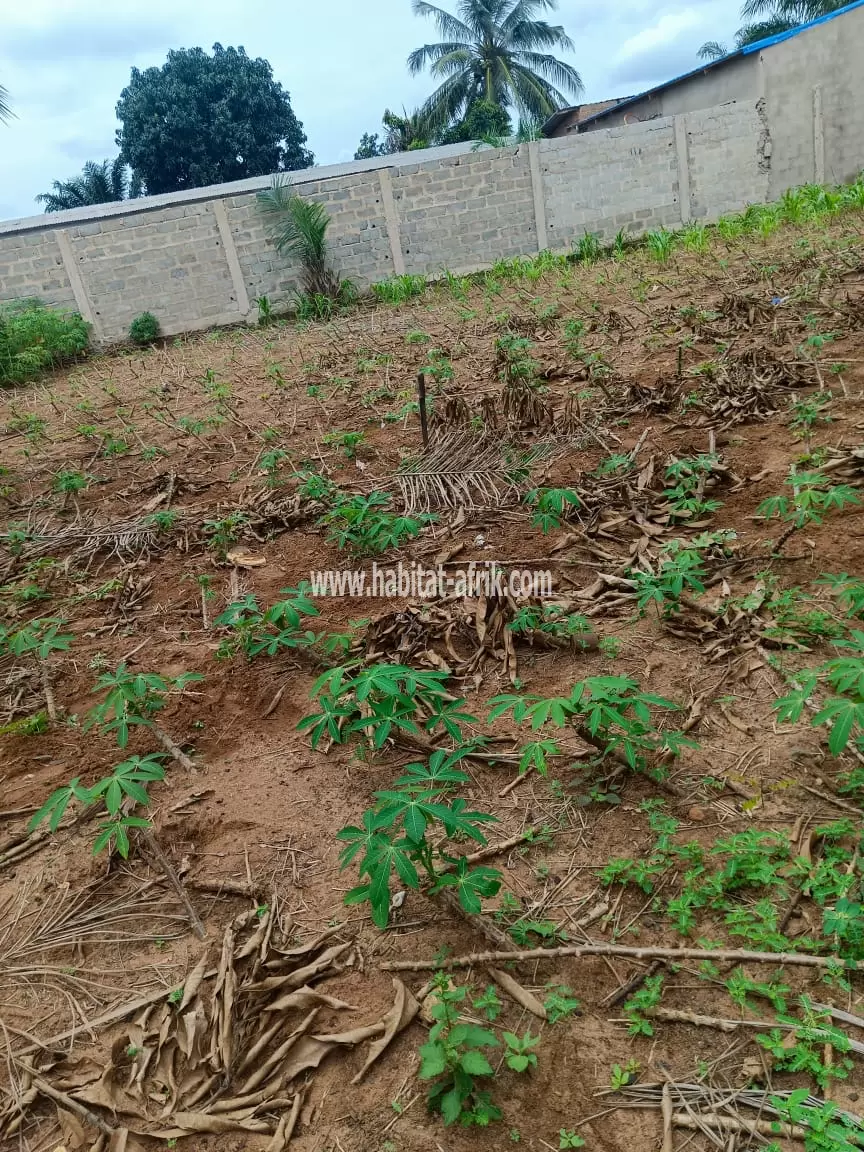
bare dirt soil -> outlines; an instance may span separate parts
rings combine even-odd
[[[848,504],[782,538],[786,524],[756,514],[762,501],[785,492],[791,464],[864,488],[864,215],[850,213],[769,236],[733,238],[659,263],[646,253],[444,284],[401,306],[364,306],[327,324],[228,330],[95,357],[34,387],[4,395],[0,485],[6,524],[0,581],[6,629],[13,632],[36,618],[60,618],[72,644],[45,661],[58,719],[27,735],[14,725],[46,708],[42,673],[32,656],[2,656],[0,861],[3,1078],[0,1123],[7,1148],[286,1148],[303,1152],[409,1152],[432,1149],[559,1148],[573,1131],[593,1150],[659,1147],[663,1132],[660,1106],[624,1109],[596,1095],[629,1060],[634,1081],[808,1089],[853,1111],[864,1083],[860,1057],[823,1091],[807,1071],[785,1072],[754,1038],[759,1030],[655,1019],[633,1037],[617,991],[652,965],[650,947],[778,948],[730,930],[729,905],[700,908],[685,939],[666,910],[689,865],[681,855],[668,858],[644,884],[602,881],[609,860],[656,856],[658,811],[675,820],[671,841],[711,847],[749,830],[781,832],[793,858],[817,862],[830,842],[813,830],[850,817],[843,867],[858,914],[857,798],[836,789],[857,765],[853,744],[832,758],[823,728],[780,722],[774,704],[798,669],[827,661],[855,623],[818,578],[827,572],[864,576],[864,505]],[[580,1009],[555,1022],[538,1019],[504,991],[496,1028],[540,1034],[536,1067],[520,1074],[502,1065],[488,1087],[504,1118],[488,1128],[449,1126],[427,1111],[418,1055],[430,1021],[415,1009],[430,973],[383,970],[383,963],[479,953],[491,946],[481,927],[428,895],[410,890],[383,932],[371,925],[367,905],[343,905],[357,869],[339,870],[337,837],[422,753],[398,737],[376,754],[356,742],[315,751],[298,727],[327,656],[223,654],[230,632],[213,621],[249,593],[267,607],[318,570],[372,567],[330,541],[297,473],[319,472],[350,493],[389,492],[400,509],[399,465],[421,451],[415,381],[423,368],[434,408],[432,437],[465,435],[541,454],[515,486],[449,510],[379,564],[446,561],[453,575],[473,562],[553,571],[555,602],[591,621],[592,641],[545,645],[504,629],[514,605],[451,599],[420,612],[409,598],[318,598],[315,633],[354,633],[353,657],[451,670],[448,691],[467,701],[465,737],[494,736],[501,760],[466,760],[468,806],[494,814],[490,844],[536,832],[485,862],[504,873],[501,893],[484,901],[484,922],[518,931],[512,949],[592,942],[648,948],[645,959],[606,955],[519,961],[507,970],[542,1002],[554,985],[571,989]],[[204,676],[170,697],[157,722],[192,759],[193,771],[168,758],[165,781],[150,786],[152,829],[207,928],[202,943],[146,844],[135,836],[128,860],[91,852],[97,823],[71,805],[57,833],[27,832],[31,814],[74,776],[89,787],[126,756],[160,750],[151,728],[136,726],[122,755],[113,734],[85,725],[97,679],[124,661],[134,672]],[[542,732],[559,746],[546,771],[517,775],[519,748],[535,737],[509,715],[488,726],[489,700],[504,692],[566,697],[580,679],[623,676],[680,707],[658,719],[698,745],[621,772],[571,727]],[[768,1000],[734,1003],[725,984],[737,969],[754,982],[777,981],[779,965],[721,963],[706,969],[698,959],[664,968],[662,1007],[729,1020],[775,1019]],[[834,954],[822,909],[761,846],[755,854],[781,873],[764,888],[746,881],[733,897],[745,911],[767,901],[788,947]],[[690,589],[667,616],[653,603],[638,613],[630,571],[658,572],[670,540],[733,531],[703,544],[704,591]],[[310,1010],[297,1077],[256,1103],[249,1078],[289,1033],[253,1047],[280,1013],[296,1029]],[[784,966],[789,1013],[802,994],[860,1017],[861,977],[824,982],[824,968]],[[704,454],[716,458],[699,496],[720,503],[687,516],[670,512],[666,467]],[[527,492],[562,488],[578,493],[582,505],[546,533],[533,525]],[[505,412],[501,393],[527,355],[531,404]],[[478,996],[491,981],[483,964],[453,973]],[[790,587],[810,596],[791,623],[776,598]],[[827,402],[810,428],[791,423],[811,397]],[[352,1083],[382,1032],[393,1039],[358,1084]],[[282,992],[309,985],[309,996],[285,1010],[268,1008]],[[715,1138],[725,1148],[760,1140],[744,1131]],[[828,1042],[815,1046],[827,1066],[846,1057]],[[87,486],[63,492],[62,473],[83,473]],[[321,967],[298,984],[290,974],[324,955]],[[434,636],[422,627],[436,610],[446,624]],[[853,1041],[864,1041],[861,1021],[841,1026]],[[675,1130],[679,1150],[694,1135]]]

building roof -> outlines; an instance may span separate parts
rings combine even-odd
[[[853,2],[790,30],[782,32],[744,46],[726,55],[645,91],[633,97],[627,98],[584,118],[580,118],[579,125],[597,122],[611,113],[658,94],[671,87],[722,66],[733,60],[769,48],[782,41],[790,39],[815,26],[826,22],[864,5],[864,0],[853,0]],[[554,114],[543,128],[544,134],[558,126],[564,114],[573,110],[569,109]]]
[[[557,111],[544,123],[542,130],[545,135],[551,135],[566,119],[575,119],[575,123],[580,123],[607,109],[628,101],[632,97],[620,97],[601,101],[591,102],[564,108]]]

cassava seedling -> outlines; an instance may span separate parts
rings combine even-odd
[[[461,711],[465,700],[452,700],[445,688],[447,673],[421,670],[399,665],[379,664],[357,670],[350,663],[327,671],[316,681],[311,694],[313,699],[317,699],[322,711],[303,718],[298,725],[299,730],[309,732],[313,749],[326,737],[333,743],[347,743],[352,735],[364,734],[373,749],[380,750],[389,739],[400,731],[419,736],[422,730],[415,719],[418,715],[427,717],[424,730],[431,733],[441,727],[454,741],[462,741],[462,724],[477,722],[475,718]]]
[[[490,723],[510,710],[518,724],[528,720],[534,732],[549,724],[561,729],[572,722],[584,738],[600,749],[603,757],[610,755],[621,758],[630,768],[639,769],[646,767],[646,754],[664,752],[678,755],[683,747],[697,746],[679,733],[658,731],[653,725],[651,708],[677,710],[678,705],[658,696],[640,693],[637,681],[624,677],[605,676],[588,678],[576,684],[567,697],[544,698],[537,696],[501,695],[491,700]]]
[[[35,619],[15,632],[8,632],[0,628],[0,646],[14,656],[29,656],[33,658],[39,671],[49,719],[54,723],[57,719],[57,711],[48,669],[48,661],[52,653],[68,651],[74,636],[61,634],[61,630],[67,621],[57,618]]]
[[[307,648],[316,642],[315,632],[301,629],[301,618],[318,616],[318,611],[308,594],[309,584],[301,584],[299,588],[286,588],[281,590],[282,599],[262,613],[255,595],[247,595],[243,600],[231,604],[213,621],[216,627],[228,629],[231,634],[216,653],[219,658],[229,657],[239,650],[244,652],[249,660],[262,653],[273,656],[283,650]]]
[[[114,672],[107,672],[98,680],[93,693],[105,692],[103,701],[90,710],[84,721],[84,731],[96,726],[104,732],[114,734],[120,747],[125,748],[128,744],[131,725],[149,726],[167,751],[187,769],[192,767],[191,763],[168,734],[155,721],[154,717],[165,705],[167,696],[172,693],[182,693],[188,684],[203,681],[203,675],[194,672],[184,673],[175,678],[165,678],[153,673],[131,673],[125,663],[121,663]]]
[[[362,825],[343,828],[336,837],[345,844],[339,858],[343,870],[358,858],[361,883],[346,895],[346,904],[369,902],[373,921],[380,929],[387,927],[391,906],[391,879],[394,871],[400,884],[415,890],[421,889],[421,869],[430,895],[453,888],[465,913],[474,914],[481,912],[481,899],[495,895],[502,881],[499,871],[481,866],[471,867],[465,855],[455,855],[442,844],[459,836],[483,845],[487,842],[481,828],[496,819],[489,813],[468,810],[464,799],[452,794],[470,778],[456,766],[470,749],[460,748],[450,754],[443,749],[432,753],[427,764],[411,764],[392,789],[376,793],[377,806],[364,812]],[[438,834],[433,840],[433,828]]]

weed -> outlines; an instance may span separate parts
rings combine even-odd
[[[409,300],[423,294],[427,287],[427,282],[424,276],[407,274],[393,277],[386,280],[372,285],[372,291],[375,298],[380,302],[395,305],[403,304]]]
[[[804,1010],[804,1022],[785,1020],[796,1025],[792,1033],[776,1029],[755,1035],[756,1042],[770,1053],[775,1071],[795,1073],[802,1072],[812,1077],[824,1092],[832,1080],[846,1079],[853,1067],[853,1061],[846,1055],[850,1049],[850,1042],[846,1035],[830,1023],[830,1016],[814,1011],[806,997],[801,996],[801,1003]],[[830,1064],[824,1061],[825,1045],[831,1045],[834,1051],[834,1057]]]
[[[38,379],[42,374],[63,363],[74,359],[85,352],[89,343],[89,326],[79,314],[62,312],[45,306],[34,298],[6,303],[0,306],[0,385],[15,385]]]
[[[624,1065],[616,1064],[612,1066],[610,1077],[610,1085],[613,1091],[617,1091],[635,1082],[640,1072],[641,1068],[640,1063],[636,1060],[632,1058]]]
[[[467,996],[467,987],[452,987],[447,976],[438,974],[435,979],[431,1012],[435,1022],[430,1030],[428,1042],[420,1048],[421,1065],[419,1074],[422,1080],[435,1080],[426,1098],[430,1111],[441,1114],[446,1126],[460,1121],[462,1125],[486,1127],[491,1121],[500,1119],[501,1111],[492,1104],[489,1093],[478,1088],[477,1081],[495,1074],[483,1050],[500,1046],[494,1033],[477,1025],[460,1021],[461,1006]]]
[[[93,477],[77,470],[65,469],[57,472],[53,478],[52,485],[55,492],[62,493],[76,493],[87,488]]]
[[[709,232],[705,225],[698,223],[690,223],[683,228],[680,233],[680,240],[682,245],[686,250],[700,253],[705,251],[709,244]]]
[[[455,373],[450,359],[444,351],[432,347],[427,353],[427,357],[421,369],[425,376],[439,384],[444,384],[454,379]]]
[[[573,242],[573,256],[576,261],[582,264],[587,265],[597,262],[602,255],[602,245],[599,234],[586,231],[581,238]]]
[[[547,993],[543,1001],[549,1023],[554,1024],[568,1018],[580,1010],[580,1001],[573,996],[572,991],[567,985],[548,984],[546,988]]]
[[[626,1001],[623,1007],[624,1015],[630,1022],[628,1033],[632,1036],[651,1036],[655,1033],[649,1017],[651,1010],[659,1004],[662,997],[662,992],[664,977],[661,973],[646,978],[641,988],[631,997]]]
[[[559,1150],[579,1148],[584,1147],[586,1141],[574,1130],[568,1130],[563,1128],[559,1130]]]
[[[406,333],[405,340],[406,344],[411,345],[422,345],[432,342],[432,337],[424,331],[415,329]]]
[[[664,228],[649,231],[646,235],[645,242],[649,253],[657,260],[663,263],[668,262],[674,248],[676,238],[674,233]]]
[[[150,312],[143,312],[133,319],[129,328],[129,339],[138,346],[144,346],[152,344],[160,335],[160,327],[158,319]]]
[[[540,1041],[540,1036],[533,1036],[529,1030],[521,1037],[511,1032],[506,1031],[501,1033],[506,1045],[505,1063],[511,1070],[521,1073],[537,1066],[537,1055],[533,1050]]]
[[[357,450],[364,440],[364,432],[346,432],[334,431],[323,436],[323,443],[328,446],[335,446],[341,449],[343,455],[348,459],[356,459]]]
[[[483,994],[472,1002],[474,1008],[484,1014],[489,1022],[494,1022],[502,1011],[503,1005],[494,986],[489,984]]]

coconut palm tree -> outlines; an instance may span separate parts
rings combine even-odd
[[[408,57],[408,68],[414,76],[427,68],[432,76],[443,81],[421,110],[433,129],[439,131],[460,120],[475,101],[484,100],[506,110],[513,108],[525,120],[543,120],[568,102],[564,91],[577,96],[584,88],[577,70],[543,49],[573,50],[573,43],[562,28],[535,17],[542,12],[557,9],[558,0],[459,0],[458,17],[424,0],[412,0],[415,15],[432,18],[443,41],[422,46]]]
[[[54,181],[52,192],[38,195],[36,201],[45,205],[46,213],[98,204],[137,198],[143,191],[140,179],[129,170],[121,158],[117,157],[114,161],[105,161],[100,164],[93,162],[86,163],[81,174],[67,181]]]

